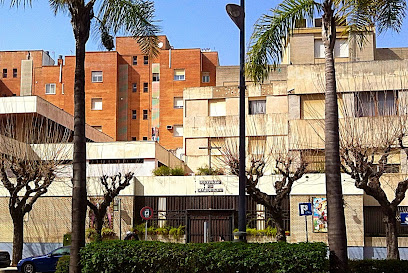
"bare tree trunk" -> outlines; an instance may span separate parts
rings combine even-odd
[[[72,241],[70,259],[70,273],[80,273],[81,269],[79,252],[81,247],[85,246],[85,222],[87,205],[86,176],[86,147],[85,122],[85,45],[89,37],[90,25],[92,17],[92,6],[83,6],[79,5],[69,9],[72,17],[71,21],[76,42],[76,64],[75,73],[74,96],[74,133],[73,174],[72,213]]]
[[[400,259],[398,247],[398,240],[397,227],[396,212],[392,210],[388,209],[385,211],[383,210],[385,214],[384,219],[386,235],[387,255],[387,259]]]
[[[323,17],[323,42],[325,46],[325,78],[326,82],[325,105],[325,151],[326,173],[326,193],[328,205],[328,239],[330,254],[330,272],[347,272],[348,268],[346,231],[341,180],[339,145],[339,135],[338,110],[336,84],[333,50],[336,37],[336,28],[332,5],[332,1],[325,0],[323,7],[324,12]]]
[[[285,242],[287,241],[282,214],[284,212],[280,211],[274,211],[272,208],[272,216],[275,226],[277,230],[276,239],[279,242]]]
[[[102,239],[102,235],[101,233],[103,225],[103,221],[106,211],[106,209],[103,213],[101,210],[98,210],[96,213],[94,210],[96,221],[95,230],[97,234],[97,241],[103,240]]]
[[[13,225],[13,244],[12,263],[11,261],[12,266],[16,266],[18,262],[22,259],[23,245],[24,227],[23,223],[23,219],[24,215],[23,214],[14,212],[12,215]]]

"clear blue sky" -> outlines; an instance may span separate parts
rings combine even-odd
[[[229,18],[225,11],[225,4],[230,3],[239,4],[239,0],[156,0],[156,19],[161,21],[162,34],[167,35],[170,42],[175,48],[208,48],[218,51],[221,65],[237,65],[239,61],[239,31]],[[9,8],[6,4],[0,8],[0,50],[28,50],[41,49],[50,51],[51,56],[56,58],[60,55],[74,55],[75,44],[68,14],[60,14],[55,16],[48,6],[48,1],[40,0],[33,0],[32,8]],[[279,1],[275,0],[246,0],[246,21],[247,43],[252,30],[252,26],[261,15],[268,12],[270,8],[275,7]],[[408,47],[408,20],[405,21],[402,32],[398,34],[390,32],[380,35],[377,40],[377,47]],[[103,50],[92,35],[87,44],[87,51]]]

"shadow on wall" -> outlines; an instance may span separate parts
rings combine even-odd
[[[62,243],[24,243],[23,247],[23,251],[22,258],[39,255],[46,254],[57,248],[62,246]],[[0,249],[8,251],[11,256],[12,254],[12,243],[0,243]]]

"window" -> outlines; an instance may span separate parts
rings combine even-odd
[[[147,141],[149,139],[147,137],[143,137],[143,141]]]
[[[3,78],[7,78],[7,69],[3,69],[3,75],[2,73]]]
[[[385,116],[396,115],[398,111],[397,110],[397,105],[398,93],[393,91],[379,91],[377,92],[359,92],[355,94],[356,115],[357,117],[380,116]]]
[[[137,118],[137,111],[136,110],[132,110],[132,119],[136,120],[135,119]]]
[[[102,132],[102,126],[92,126],[93,128],[101,132]]]
[[[13,78],[17,78],[17,68],[13,68]]]
[[[304,150],[303,152],[302,150],[302,155],[305,162],[309,162],[306,168],[307,172],[314,173],[323,173],[325,170],[325,155],[324,150]]]
[[[325,115],[325,98],[324,94],[311,94],[307,95],[301,96],[301,118],[304,119],[324,119]]]
[[[228,149],[225,143],[225,138],[220,138],[216,137],[218,138],[209,138],[209,147],[211,147],[211,150],[208,150],[208,154],[215,155],[222,155],[222,150],[224,149]],[[227,144],[229,144],[228,141]]]
[[[383,165],[385,174],[386,173],[399,173],[400,171],[400,164],[387,164]],[[374,166],[376,170],[379,171],[381,170],[381,165],[377,164],[373,164],[373,168]]]
[[[334,57],[339,58],[345,58],[349,57],[349,51],[348,40],[346,39],[337,39],[335,43],[334,52]],[[323,40],[318,39],[316,40],[315,41],[315,58],[323,58],[325,57]]]
[[[153,73],[153,80],[151,81],[155,82],[159,82],[159,78],[160,74],[158,73]]]
[[[203,72],[202,75],[202,82],[205,83],[209,83],[210,81],[210,73],[208,72]]]
[[[184,81],[185,79],[185,69],[175,69],[174,72],[174,80],[177,81]]]
[[[148,118],[148,110],[143,110],[143,120],[147,120]]]
[[[148,84],[146,81],[143,85],[143,92],[146,93],[149,91],[148,88]]]
[[[103,80],[103,72],[101,71],[92,71],[92,82],[102,82]]]
[[[323,58],[325,57],[324,50],[324,46],[322,40],[315,40],[314,48],[314,52],[315,58]]]
[[[250,100],[249,103],[249,115],[261,114],[265,114],[266,112],[266,100]]]
[[[133,65],[137,65],[137,56],[133,56],[132,59],[132,63]]]
[[[91,98],[91,110],[102,110],[102,98]]]
[[[137,137],[132,137],[131,140],[133,141],[137,141]]]
[[[349,51],[348,40],[346,39],[336,39],[334,50],[334,57],[345,58],[349,57]]]
[[[183,98],[181,97],[174,97],[174,108],[178,109],[182,109],[183,107]]]
[[[144,56],[144,63],[145,65],[149,64],[149,60],[148,56]]]
[[[209,100],[209,116],[226,116],[226,106],[225,99],[222,99],[218,100]]]
[[[183,126],[181,125],[174,125],[173,128],[173,136],[176,137],[182,137],[183,135]]]
[[[249,137],[248,146],[249,153],[253,155],[261,155],[265,153],[267,149],[266,144],[266,137],[264,136],[258,136],[256,137]]]
[[[45,94],[56,94],[56,84],[52,83],[50,84],[46,84],[45,87]]]
[[[137,92],[137,83],[132,83],[132,92]]]

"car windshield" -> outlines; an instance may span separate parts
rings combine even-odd
[[[70,248],[66,247],[61,248],[57,249],[52,252],[51,253],[52,256],[61,255],[69,255],[70,253]]]

